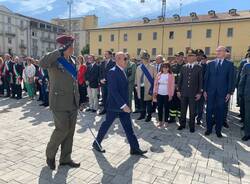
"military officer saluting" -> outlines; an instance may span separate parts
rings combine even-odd
[[[57,38],[56,41],[62,46],[56,50],[45,55],[40,61],[40,67],[48,70],[50,81],[49,103],[53,116],[55,125],[55,129],[51,137],[46,150],[47,164],[50,168],[50,169],[54,170],[56,166],[55,161],[55,157],[58,149],[61,144],[61,148],[60,165],[62,166],[66,165],[75,168],[81,165],[72,161],[71,156],[73,143],[73,139],[77,117],[77,113],[79,101],[79,95],[77,82],[76,77],[76,63],[73,57],[72,57],[74,49],[73,46],[74,38],[70,36],[64,35]]]

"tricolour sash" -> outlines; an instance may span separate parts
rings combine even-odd
[[[147,79],[150,83],[150,88],[148,94],[152,96],[153,94],[154,79],[153,78],[146,67],[144,66],[146,65],[142,64],[141,65],[142,72],[143,72]]]
[[[61,64],[66,71],[71,75],[74,80],[77,80],[77,72],[75,67],[71,64],[62,56],[60,57],[59,57],[57,61]]]

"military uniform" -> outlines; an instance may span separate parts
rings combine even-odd
[[[171,122],[175,121],[176,117],[180,118],[181,114],[181,104],[180,100],[177,96],[177,92],[176,89],[172,100],[170,103],[170,108],[169,112],[170,118],[170,122]],[[184,64],[185,63],[180,64],[176,63],[177,64],[172,65],[172,71],[175,77],[175,84],[177,88],[178,81],[180,74],[181,69]]]
[[[50,53],[49,53],[42,58],[39,63],[41,67],[48,70],[50,82],[49,89],[50,87],[49,98],[49,104],[52,111],[53,116],[55,125],[55,129],[53,133],[47,146],[46,153],[47,159],[54,159],[56,155],[58,149],[61,144],[61,152],[60,163],[70,163],[73,143],[73,139],[77,117],[77,111],[79,107],[79,93],[77,80],[72,77],[58,61],[58,59],[61,55],[60,50],[56,50]],[[76,67],[76,61],[71,57],[67,60],[72,66]]]
[[[250,107],[250,63],[246,63],[243,68],[242,71],[240,80],[238,88],[239,92],[239,96],[244,99],[245,110],[244,127],[244,137],[241,139],[244,141],[250,140],[250,115],[249,111]]]
[[[128,80],[128,84],[129,100],[129,106],[131,109],[132,105],[132,102],[133,92],[135,84],[135,78],[136,68],[136,64],[130,61],[128,61],[128,64],[126,69],[125,70],[126,75]]]

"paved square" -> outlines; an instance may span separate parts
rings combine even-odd
[[[37,101],[27,101],[27,99],[18,100],[0,98],[0,184],[52,184],[50,183],[62,184],[66,183],[71,184],[95,184],[99,183],[108,184],[172,184],[203,184],[201,183],[216,184],[250,184],[250,142],[244,143],[240,141],[243,132],[239,131],[241,125],[238,121],[236,112],[231,112],[229,119],[230,129],[223,129],[224,138],[220,139],[213,135],[206,137],[204,135],[204,127],[197,127],[197,131],[193,134],[189,133],[188,128],[184,131],[180,132],[176,130],[177,124],[171,124],[165,129],[157,129],[153,123],[149,123],[134,121],[134,128],[142,148],[150,151],[145,155],[149,158],[142,158],[129,155],[129,147],[125,138],[125,135],[118,120],[110,130],[108,135],[108,139],[104,139],[103,146],[107,152],[103,155],[92,151],[91,146],[93,139],[91,134],[87,128],[86,122],[89,122],[92,129],[96,134],[103,119],[86,112],[84,121],[78,121],[74,142],[73,155],[73,160],[81,162],[81,168],[77,169],[70,169],[66,167],[59,167],[56,171],[52,172],[46,167],[45,160],[45,148],[54,127],[50,111],[39,106]],[[134,120],[138,115],[133,115]],[[152,121],[156,122],[155,117]]]

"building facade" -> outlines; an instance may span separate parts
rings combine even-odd
[[[0,55],[3,55],[5,53],[10,53],[11,55],[26,56],[30,56],[35,58],[39,58],[46,53],[55,49],[56,47],[56,37],[61,34],[65,32],[65,29],[62,27],[48,22],[37,19],[19,14],[13,12],[6,7],[1,5],[0,8]]]
[[[10,10],[4,6],[0,5],[0,55],[2,55],[5,53],[9,53],[18,55],[22,56],[30,54],[29,53],[29,45],[28,38],[30,33],[29,24],[29,19],[25,18],[26,17],[21,17],[14,13]]]
[[[94,15],[89,15],[84,17],[72,18],[71,21],[71,34],[74,36],[75,40],[74,46],[75,50],[74,49],[74,54],[77,55],[81,54],[81,50],[88,44],[89,44],[89,33],[87,30],[92,28],[96,28],[98,24],[98,17],[97,17]],[[69,19],[63,19],[55,18],[57,19],[52,19],[51,23],[61,26],[69,32],[69,21],[70,23]]]
[[[250,45],[250,11],[243,11],[237,12],[237,9],[232,9],[228,12],[224,13],[217,13],[213,10],[209,11],[207,15],[198,15],[193,12],[189,16],[181,17],[177,14],[170,18],[165,19],[161,17],[155,20],[150,20],[144,17],[143,21],[127,22],[118,23],[94,29],[90,29],[90,52],[98,56],[103,55],[104,51],[108,50],[129,52],[134,57],[138,57],[142,49],[147,49],[153,58],[160,53],[166,57],[173,57],[175,53],[189,49],[187,48],[203,49],[209,57],[214,57],[216,48],[217,46],[222,45],[226,46],[231,51],[233,59],[238,60],[245,56],[246,51]]]

